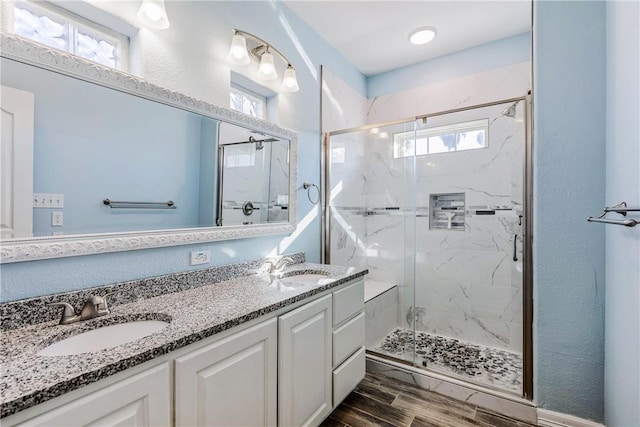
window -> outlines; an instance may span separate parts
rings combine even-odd
[[[482,148],[486,148],[488,143],[488,119],[472,121],[444,126],[429,128],[416,131],[404,132],[394,134],[394,158],[410,157],[414,155],[424,155],[476,149]]]
[[[234,110],[239,111],[251,116],[262,119],[266,119],[266,105],[267,103],[266,98],[235,85],[232,85],[230,92],[230,108]]]
[[[15,1],[14,12],[13,33],[57,49],[63,50],[89,60],[117,69],[125,69],[124,65],[128,48],[128,37],[112,31],[97,24],[79,17],[65,10],[44,2],[35,3],[24,0]]]

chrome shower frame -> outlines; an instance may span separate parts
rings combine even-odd
[[[406,123],[419,120],[425,121],[429,118],[503,104],[524,102],[525,130],[524,168],[523,185],[524,190],[523,201],[523,256],[523,348],[522,352],[523,364],[523,388],[522,397],[530,401],[534,399],[533,371],[534,367],[533,358],[533,258],[532,247],[533,225],[533,182],[532,95],[523,96],[458,108],[386,122],[367,125],[325,133],[322,139],[321,172],[322,191],[321,228],[321,247],[322,263],[330,264],[330,229],[328,207],[328,199],[330,192],[330,140],[331,136],[367,130],[374,128]]]

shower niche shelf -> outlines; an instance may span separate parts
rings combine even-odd
[[[465,227],[465,193],[444,193],[440,194],[430,194],[430,219],[429,226],[430,230],[449,230],[464,231]]]

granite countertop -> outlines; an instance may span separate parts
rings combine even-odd
[[[59,325],[57,321],[50,321],[3,332],[0,344],[0,357],[2,361],[2,371],[0,379],[0,417],[5,417],[109,376],[220,332],[279,309],[364,275],[368,272],[362,269],[307,263],[293,265],[284,271],[301,274],[320,270],[328,274],[327,278],[307,283],[288,285],[268,274],[255,274],[153,297],[113,307],[109,315],[69,325]],[[51,343],[97,327],[137,320],[161,320],[170,322],[168,326],[156,333],[120,346],[85,354],[51,357],[37,355],[39,351]]]

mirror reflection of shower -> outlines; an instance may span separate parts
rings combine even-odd
[[[215,215],[217,225],[249,225],[288,221],[289,177],[289,141],[277,138],[267,134],[252,131],[245,128],[224,126],[220,126],[220,133],[217,159],[218,169]]]

